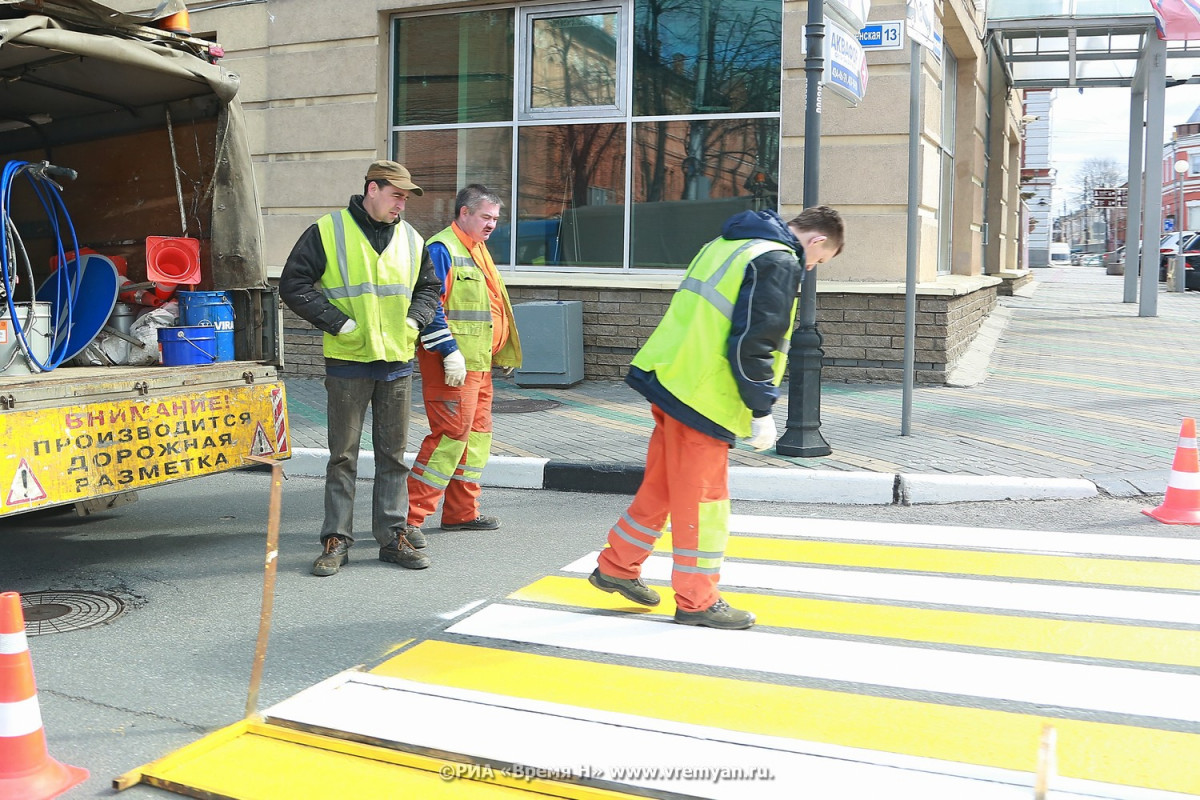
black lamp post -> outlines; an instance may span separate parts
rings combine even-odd
[[[823,354],[822,341],[816,322],[816,268],[804,272],[801,285],[797,328],[793,331],[789,355],[789,406],[785,432],[776,444],[776,452],[784,456],[815,457],[829,455],[832,449],[820,433],[821,375]],[[824,0],[809,0],[806,33],[806,103],[803,203],[806,208],[818,205],[819,183],[819,149],[821,130],[822,81],[824,69]]]

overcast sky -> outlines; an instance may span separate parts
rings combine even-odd
[[[1065,199],[1072,208],[1080,185],[1079,176],[1080,167],[1089,158],[1113,159],[1124,172],[1128,159],[1128,135],[1130,94],[1128,89],[1090,88],[1083,91],[1062,89],[1056,90],[1051,113],[1052,127],[1051,164],[1057,170],[1053,212],[1060,213]],[[1187,121],[1200,104],[1200,85],[1187,84],[1166,89],[1165,129],[1164,142],[1169,141],[1175,125]]]

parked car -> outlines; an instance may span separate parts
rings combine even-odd
[[[1104,266],[1104,254],[1083,254],[1080,259],[1079,265],[1095,267]]]
[[[1170,234],[1160,242],[1160,255],[1159,282],[1166,282],[1169,264],[1177,258],[1179,237],[1174,234]],[[1187,274],[1200,267],[1200,234],[1184,231],[1183,236],[1183,252],[1185,257]],[[1168,248],[1168,239],[1170,243]]]

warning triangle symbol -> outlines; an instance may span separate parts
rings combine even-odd
[[[261,456],[274,454],[275,451],[267,437],[261,422],[257,426],[251,450],[251,454]]]
[[[22,458],[15,474],[5,503],[10,506],[38,501],[46,498],[47,494],[35,476],[26,460]]]

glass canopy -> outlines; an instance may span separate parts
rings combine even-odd
[[[1148,2],[1131,0],[990,0],[988,7],[988,29],[996,37],[1016,88],[1107,87],[1129,87],[1132,83],[1148,37],[1156,37],[1155,21]],[[1187,82],[1200,82],[1200,42],[1167,41],[1167,77],[1172,85]]]

